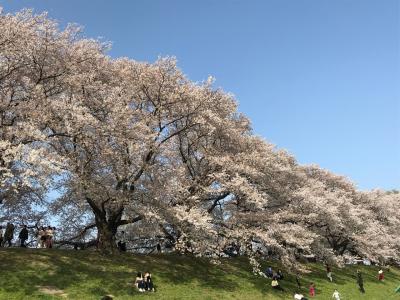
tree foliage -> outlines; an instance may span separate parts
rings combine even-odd
[[[318,259],[340,263],[346,255],[360,255],[374,260],[399,259],[400,241],[396,234],[400,228],[400,220],[398,211],[399,193],[378,191],[361,192],[347,179],[315,166],[302,166],[289,154],[253,134],[249,120],[237,111],[236,101],[232,95],[213,87],[213,78],[200,83],[192,82],[178,69],[174,58],[161,58],[152,64],[124,58],[113,59],[106,55],[107,45],[95,40],[82,38],[80,27],[70,26],[63,30],[45,14],[35,15],[28,9],[14,15],[0,14],[0,188],[0,203],[5,213],[31,212],[31,221],[39,218],[38,206],[58,216],[63,224],[62,235],[71,240],[78,240],[95,227],[100,248],[111,252],[115,250],[115,237],[120,226],[125,226],[131,234],[149,241],[165,238],[176,251],[191,252],[200,255],[219,256],[233,247],[238,253],[249,255],[256,266],[255,258],[264,255],[277,256],[289,266],[294,266],[302,255],[315,255]],[[51,201],[46,200],[46,192],[58,190],[59,197]]]

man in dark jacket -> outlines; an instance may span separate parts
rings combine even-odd
[[[3,247],[3,229],[1,225],[0,228],[0,247]]]
[[[8,247],[11,247],[13,238],[14,236],[14,225],[11,223],[7,223],[7,224],[4,236],[4,241],[8,243]]]
[[[20,243],[20,247],[26,247],[25,242],[28,238],[28,230],[26,225],[23,225],[23,229],[20,231],[19,235]]]
[[[357,270],[357,282],[359,286],[360,291],[363,293],[365,293],[364,287],[363,284],[363,280],[362,275],[360,271],[361,270]]]

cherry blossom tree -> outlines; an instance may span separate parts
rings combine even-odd
[[[249,256],[254,267],[258,267],[257,258],[271,256],[278,257],[288,266],[296,266],[301,254],[311,254],[322,260],[342,263],[344,255],[359,255],[380,261],[399,258],[399,240],[395,233],[399,230],[398,194],[379,191],[361,192],[347,179],[315,166],[301,166],[293,156],[253,134],[249,120],[237,111],[236,98],[220,89],[215,89],[212,77],[201,83],[191,82],[179,69],[174,58],[161,58],[153,63],[138,62],[127,58],[114,59],[107,56],[108,44],[83,38],[78,26],[69,26],[63,30],[45,14],[35,15],[28,9],[13,15],[0,13],[0,95],[0,205],[11,214],[30,211],[34,220],[41,213],[33,211],[39,206],[58,216],[63,226],[61,233],[68,243],[83,241],[86,235],[94,236],[100,249],[107,252],[116,252],[116,236],[121,225],[134,239],[148,241],[147,245],[163,238],[177,251],[217,257],[224,255],[234,248],[236,253]],[[45,194],[57,190],[60,197],[51,201],[46,200]]]

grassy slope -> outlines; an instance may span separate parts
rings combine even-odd
[[[145,256],[126,254],[110,257],[105,257],[91,251],[42,250],[30,249],[1,249],[0,251],[0,299],[98,299],[102,296],[109,293],[114,295],[118,299],[147,298],[158,299],[292,299],[295,288],[295,281],[293,277],[287,277],[281,283],[287,292],[283,293],[271,290],[269,279],[253,277],[246,259],[238,259],[224,260],[220,266],[210,265],[207,260],[185,256],[167,255],[157,255]],[[367,300],[400,299],[400,294],[394,294],[395,287],[400,284],[400,270],[394,269],[387,273],[385,282],[381,283],[376,281],[377,267],[361,267],[364,277],[366,293],[363,295],[358,291],[354,274],[357,267],[349,267],[340,270],[333,269],[335,283],[327,282],[323,265],[317,264],[311,264],[312,273],[302,278],[303,285],[308,285],[312,281],[316,284],[317,292],[315,299],[330,299],[334,287],[338,288],[344,300],[369,299]],[[147,271],[151,271],[157,289],[156,293],[139,294],[130,286],[137,271]],[[52,286],[65,292],[68,296],[63,298],[59,296],[49,296],[39,291],[40,286]],[[304,287],[302,293],[308,294],[308,290]]]

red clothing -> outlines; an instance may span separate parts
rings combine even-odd
[[[384,279],[384,274],[382,273],[381,272],[378,276],[378,280],[381,281]]]
[[[315,295],[315,287],[314,286],[310,286],[309,290],[310,296],[314,297]]]

